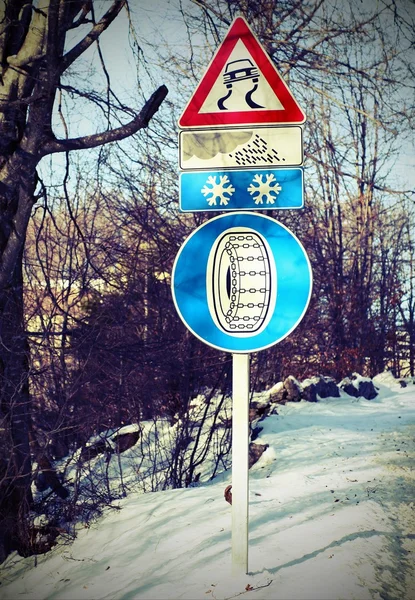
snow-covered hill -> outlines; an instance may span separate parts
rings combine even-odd
[[[45,555],[22,559],[13,553],[1,567],[0,598],[10,600],[25,599],[110,600],[216,599],[246,597],[267,600],[341,600],[415,600],[415,537],[414,492],[415,384],[402,387],[390,375],[384,374],[374,380],[380,392],[376,399],[353,398],[345,394],[316,402],[289,402],[259,424],[263,427],[257,442],[270,446],[250,471],[250,503],[249,574],[239,579],[231,578],[231,508],[224,499],[223,493],[231,478],[230,470],[201,486],[146,494],[134,493],[119,502],[120,511],[109,511],[95,524],[80,531],[72,545],[60,545]]]

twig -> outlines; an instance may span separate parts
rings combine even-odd
[[[237,597],[247,593],[248,592],[254,591],[260,589],[265,588],[270,586],[273,580],[271,578],[266,584],[260,585],[253,587],[248,584],[246,589],[245,590],[234,595],[226,598],[225,600],[230,600]]]

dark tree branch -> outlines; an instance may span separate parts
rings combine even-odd
[[[90,47],[109,26],[114,20],[126,4],[126,0],[115,0],[113,4],[110,8],[100,20],[82,40],[63,56],[60,67],[60,72],[62,73],[80,56]]]
[[[107,131],[101,133],[64,140],[55,139],[49,139],[42,145],[41,154],[43,156],[54,153],[91,148],[97,147],[110,142],[121,140],[136,133],[139,130],[148,126],[150,120],[158,110],[168,92],[167,86],[162,85],[151,96],[137,116],[130,122],[120,127]]]
[[[81,25],[88,23],[92,23],[92,20],[86,18],[91,9],[92,4],[92,0],[87,0],[82,6],[81,13],[78,19],[72,23],[71,27],[68,29],[74,29],[80,26]]]

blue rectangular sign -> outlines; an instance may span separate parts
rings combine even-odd
[[[274,169],[257,169],[185,172],[180,174],[179,204],[181,212],[218,211],[229,211],[238,209],[249,210],[263,210],[304,208],[303,168]]]

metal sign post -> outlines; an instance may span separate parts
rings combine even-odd
[[[248,463],[249,437],[249,404],[250,382],[250,354],[233,354],[232,394],[233,398],[232,419],[232,574],[236,576],[248,574],[248,533],[249,511],[249,486]]]
[[[269,57],[243,17],[235,18],[179,120],[180,211],[185,212],[230,211],[229,215],[221,215],[208,220],[200,226],[185,240],[175,260],[172,276],[173,298],[178,314],[188,329],[200,340],[216,349],[232,353],[233,366],[232,385],[233,406],[232,419],[232,485],[226,488],[224,497],[232,487],[232,572],[235,577],[248,574],[249,437],[250,354],[274,346],[292,332],[304,316],[311,296],[312,276],[310,261],[299,240],[283,225],[272,218],[256,214],[249,210],[299,209],[304,207],[303,161],[304,157],[302,125],[307,118]]]

